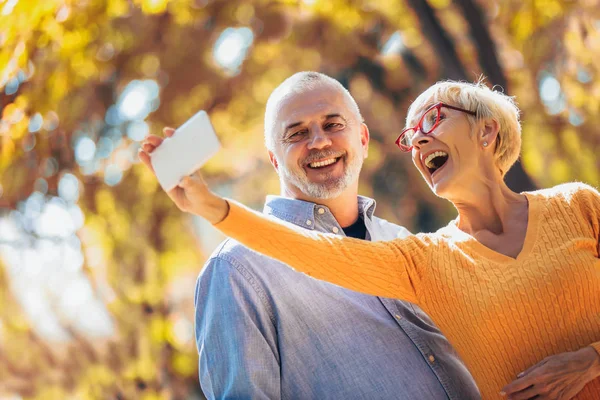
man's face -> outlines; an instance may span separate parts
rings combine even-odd
[[[298,197],[306,196],[317,199],[328,199],[337,197],[350,188],[357,190],[359,174],[364,160],[367,155],[369,135],[367,127],[361,122],[342,91],[329,85],[324,84],[314,89],[301,93],[296,93],[285,96],[280,102],[273,126],[274,147],[273,152],[269,152],[271,160],[278,172],[282,183]]]

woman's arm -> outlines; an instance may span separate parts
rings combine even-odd
[[[166,193],[180,210],[201,216],[213,224],[224,233],[252,249],[279,260],[299,271],[319,279],[353,290],[373,295],[396,298],[418,303],[419,284],[428,263],[429,253],[432,249],[431,240],[427,235],[419,235],[387,242],[373,242],[296,229],[280,221],[274,221],[263,215],[246,208],[232,201],[228,202],[209,190],[200,172],[196,171],[193,175],[183,178],[179,185]],[[155,135],[150,135],[145,139],[139,152],[140,160],[154,173],[149,155],[162,144],[163,139]],[[172,136],[175,131],[169,127],[164,129],[166,136]]]
[[[295,228],[290,224],[270,218],[247,208],[234,201],[229,201],[230,208],[227,217],[214,226],[230,237],[259,252],[283,262],[295,269],[316,278],[353,290],[373,295],[396,298],[418,303],[418,289],[423,271],[427,264],[428,252],[431,247],[429,237],[420,235],[387,242],[373,242]]]

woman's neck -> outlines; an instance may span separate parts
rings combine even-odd
[[[467,195],[460,199],[451,199],[459,214],[457,226],[461,230],[471,235],[481,231],[487,231],[498,235],[506,232],[510,226],[514,224],[516,219],[520,219],[527,215],[527,200],[524,195],[516,193],[509,189],[503,181],[492,184],[483,184],[479,185],[475,188],[470,188]]]

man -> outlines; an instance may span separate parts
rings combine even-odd
[[[419,308],[409,303],[361,294],[309,278],[228,238],[215,250],[198,278],[196,290],[196,338],[199,354],[199,373],[202,390],[209,399],[236,398],[261,399],[478,399],[479,393],[469,373],[440,332]],[[369,133],[355,101],[339,82],[322,74],[304,71],[287,79],[272,94],[268,101],[265,118],[265,139],[270,159],[280,178],[282,196],[268,196],[264,209],[265,213],[303,228],[350,236],[366,240],[387,240],[410,233],[405,229],[373,216],[375,201],[358,195],[358,180],[363,161],[367,157]]]

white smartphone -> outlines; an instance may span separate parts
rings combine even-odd
[[[220,148],[220,144],[206,111],[200,111],[178,128],[172,137],[166,138],[151,154],[151,162],[159,182],[165,191],[170,191],[178,185],[182,178],[192,174],[208,161]]]

